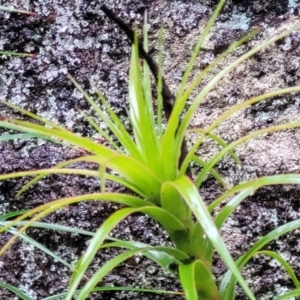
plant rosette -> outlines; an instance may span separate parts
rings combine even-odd
[[[10,213],[0,217],[1,232],[10,232],[14,236],[0,249],[0,255],[19,237],[41,249],[71,269],[73,273],[67,293],[45,298],[71,300],[75,294],[78,299],[86,299],[91,292],[115,289],[96,287],[102,279],[114,268],[137,253],[143,254],[176,276],[181,282],[185,298],[189,300],[202,299],[234,299],[237,282],[250,300],[255,298],[246,281],[241,274],[241,270],[253,256],[261,254],[267,255],[275,259],[283,266],[295,285],[295,289],[277,299],[283,299],[300,294],[299,283],[291,266],[278,253],[262,250],[265,245],[282,235],[300,227],[300,220],[287,223],[275,229],[254,243],[244,255],[234,261],[219,232],[225,222],[240,203],[259,188],[267,185],[292,184],[300,184],[300,174],[288,174],[264,177],[245,182],[228,189],[210,204],[206,205],[198,192],[209,173],[223,185],[226,185],[214,167],[227,153],[237,162],[239,161],[233,151],[235,147],[261,135],[300,126],[300,122],[272,126],[248,134],[228,144],[213,132],[223,121],[245,107],[276,96],[300,91],[300,86],[291,87],[274,91],[252,98],[234,106],[219,117],[205,129],[189,129],[189,123],[204,99],[220,80],[247,59],[265,47],[300,29],[300,25],[288,29],[250,50],[218,72],[202,89],[200,93],[187,106],[187,101],[205,76],[231,52],[254,35],[256,30],[231,45],[187,85],[194,64],[204,41],[226,0],[221,0],[207,24],[191,56],[176,97],[172,103],[166,103],[166,84],[161,74],[161,62],[156,72],[147,59],[147,29],[144,30],[144,43],[142,47],[136,36],[132,46],[129,81],[129,116],[132,132],[128,132],[105,98],[98,92],[98,100],[92,99],[80,86],[69,73],[68,77],[85,97],[100,118],[106,123],[110,133],[100,128],[92,118],[85,116],[87,120],[109,144],[109,148],[89,138],[79,136],[54,123],[8,103],[6,105],[39,122],[30,122],[14,119],[0,120],[0,126],[22,132],[22,136],[18,135],[6,136],[6,140],[32,137],[36,136],[65,142],[86,151],[86,155],[79,158],[67,161],[49,169],[22,172],[0,175],[1,180],[26,176],[35,176],[19,191],[18,196],[39,180],[50,174],[76,174],[100,178],[100,192],[56,200],[27,211]],[[78,202],[95,200],[114,202],[125,206],[114,213],[103,223],[95,233],[91,233],[58,225],[39,222],[40,219],[59,209]],[[115,226],[133,213],[144,213],[155,219],[167,232],[174,247],[155,247],[133,241],[116,240],[105,244],[108,236]],[[74,232],[93,236],[85,252],[74,267],[70,264],[26,235],[25,230],[30,227],[37,227]],[[107,262],[88,279],[83,286],[79,288],[93,259],[98,251],[108,247],[120,247],[126,250]],[[196,156],[196,152],[206,138],[212,139],[221,146],[221,150],[207,162]],[[212,261],[215,250],[227,266],[228,271],[218,286],[212,270]],[[122,185],[131,191],[133,195],[105,191],[107,181],[115,182]],[[201,137],[183,155],[185,139],[189,131],[195,131]],[[91,162],[99,165],[99,170],[94,171],[67,167],[75,162]],[[157,111],[153,105],[150,69],[156,78],[158,90]],[[31,299],[19,289],[8,284],[0,285],[24,299]],[[128,28],[103,5],[103,11],[127,32]],[[202,167],[200,172],[187,176],[192,161]],[[227,199],[231,199],[220,210],[214,210]],[[148,63],[140,64],[141,55]],[[178,265],[178,272],[174,271],[174,264]],[[167,122],[163,122],[163,113],[167,118]],[[143,291],[145,290],[129,288],[129,290]],[[165,291],[151,290],[159,294]],[[171,105],[170,112],[165,108]],[[16,217],[12,222],[7,220]]]

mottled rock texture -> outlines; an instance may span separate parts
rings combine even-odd
[[[37,58],[27,58],[0,56],[0,97],[58,123],[85,136],[95,137],[95,132],[91,129],[77,110],[83,110],[92,115],[89,105],[64,75],[68,72],[73,75],[83,88],[93,94],[96,88],[102,91],[122,118],[126,118],[127,91],[130,49],[126,36],[100,12],[101,1],[67,0],[25,0],[9,1],[1,0],[0,4],[33,11],[37,14],[31,17],[19,14],[0,12],[0,50],[37,53]],[[171,89],[175,93],[191,52],[218,0],[145,1],[131,0],[110,0],[105,2],[117,15],[141,30],[144,10],[148,10],[150,27],[149,36],[151,53],[157,58],[158,52],[159,28],[164,27],[164,73]],[[274,45],[268,47],[238,67],[222,80],[203,102],[191,125],[205,127],[224,111],[233,105],[265,92],[299,84],[300,50],[300,33],[296,32]],[[238,49],[222,63],[222,67],[264,40],[299,22],[299,1],[278,0],[270,1],[228,0],[205,44],[194,68],[193,75],[201,70],[231,43],[247,33],[254,27],[261,26],[261,31],[252,40]],[[223,235],[235,259],[244,252],[253,242],[277,226],[300,217],[299,186],[275,186],[261,189],[241,205],[223,231]],[[258,176],[295,172],[300,172],[300,134],[298,130],[290,130],[258,138],[235,150],[243,164],[238,167],[228,156],[216,167],[230,186]],[[5,282],[18,286],[31,295],[34,300],[64,291],[67,286],[70,273],[68,269],[41,252],[18,240],[0,259],[0,282]],[[0,182],[0,213],[31,208],[54,199],[96,191],[100,187],[96,179],[70,176],[49,176],[16,200],[15,195],[26,179]],[[246,109],[224,122],[217,131],[226,141],[230,142],[252,131],[283,122],[300,121],[300,101],[299,94],[294,93],[269,100]],[[0,143],[0,174],[49,167],[65,160],[80,156],[79,151],[40,140],[28,140]],[[108,284],[175,290],[181,290],[178,282],[142,256],[138,256],[119,267],[103,281]],[[266,258],[257,258],[245,271],[245,276],[251,279],[250,284],[258,299],[273,299],[274,295],[292,288],[292,284],[280,267]],[[74,205],[49,216],[46,220],[55,223],[74,226],[93,231],[116,209],[115,205],[94,202]],[[60,255],[73,264],[84,251],[88,238],[71,234],[33,229],[28,234]],[[154,221],[144,215],[137,215],[127,219],[114,232],[115,237],[143,241],[153,245],[169,244],[166,235]],[[279,251],[295,268],[296,273],[300,276],[299,251],[299,231],[289,234],[272,243],[268,248]],[[180,297],[122,292],[91,295],[90,299],[181,299]],[[223,188],[209,177],[201,191],[201,195],[209,202],[217,197]],[[93,272],[117,251],[106,251],[97,256],[89,272]],[[198,154],[207,159],[219,148],[208,140]],[[0,104],[0,117],[18,115]],[[0,289],[0,298],[9,300],[16,299],[9,292]],[[216,274],[223,274],[224,266],[216,260]],[[7,233],[0,236],[0,246],[10,237]],[[119,186],[111,186],[111,190],[120,190]],[[247,299],[241,293],[236,299]],[[208,77],[218,73],[218,67]]]

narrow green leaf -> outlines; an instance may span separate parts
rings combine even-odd
[[[230,196],[240,191],[251,189],[257,190],[259,188],[263,186],[273,185],[286,184],[300,184],[300,175],[298,174],[282,174],[284,175],[280,175],[266,176],[256,179],[245,182],[238,185],[232,188],[228,191],[223,194],[209,205],[208,209],[211,213],[222,201],[226,199]]]
[[[219,144],[222,148],[226,148],[224,147],[228,146],[228,143],[227,142],[217,135],[213,133],[210,132],[206,135]],[[236,156],[234,152],[230,150],[229,153],[233,159],[237,164],[241,164],[241,162],[237,156]]]
[[[194,269],[194,263],[190,263],[192,264],[185,264],[179,267],[180,281],[182,285],[183,289],[185,293],[185,298],[188,300],[195,300],[199,299],[197,291],[195,282]]]
[[[42,175],[44,175],[43,176],[51,174],[72,174],[89,176],[98,177],[99,173],[98,172],[84,169],[57,169],[51,168],[53,169],[45,169],[30,171],[25,171],[13,173],[6,174],[4,175],[0,175],[0,180],[29,176]]]
[[[24,10],[18,9],[11,7],[9,7],[3,6],[1,4],[0,9],[0,10],[5,11],[17,13],[28,14],[33,16],[34,14],[35,16],[34,12]]]
[[[296,122],[292,123],[288,123],[274,126],[271,127],[258,130],[240,138],[229,145],[217,153],[207,164],[200,173],[196,180],[195,181],[196,186],[200,186],[208,173],[224,155],[228,153],[228,151],[241,144],[251,139],[264,134],[279,131],[286,129],[295,128],[300,127],[300,122]]]
[[[216,170],[212,168],[210,172],[212,176],[214,176],[217,181],[226,189],[228,189],[227,185],[226,184],[222,178]],[[205,167],[207,163],[198,157],[196,157],[195,154],[192,158],[192,160],[199,164],[200,166]]]
[[[242,37],[242,38],[238,40],[233,42],[224,52],[217,56],[217,58],[215,59],[203,70],[192,80],[192,82],[181,97],[180,98],[178,102],[180,102],[182,106],[187,100],[190,96],[195,87],[198,86],[201,81],[209,72],[211,70],[216,66],[230,53],[244,43],[252,38],[259,30],[260,29],[254,29],[246,35]]]
[[[30,210],[9,223],[0,229],[0,233],[15,225],[16,223],[25,219],[30,216],[37,214],[21,228],[18,231],[0,250],[0,257],[7,249],[17,238],[19,234],[23,233],[26,229],[30,227],[31,223],[35,222],[44,217],[52,212],[67,206],[71,204],[83,201],[86,196],[90,197],[89,200],[97,200],[116,201],[116,203],[125,204],[126,199],[126,195],[120,194],[112,194],[106,193],[108,194],[98,194],[98,198],[95,194],[89,195],[84,195],[79,197],[75,197],[65,198],[50,202]],[[162,212],[161,214],[161,218],[165,218]],[[151,202],[147,207],[152,206]],[[169,222],[168,218],[165,219]],[[139,198],[138,201],[142,201]]]
[[[127,180],[122,177],[111,174],[106,173],[105,175],[105,179],[115,182],[122,185],[123,186],[128,188],[137,194],[144,198],[148,197],[147,196],[143,191],[139,190],[138,186],[134,185],[134,183]],[[65,161],[56,165],[52,167],[53,169],[62,168],[74,163],[81,162],[90,162],[94,163],[99,164],[99,161],[98,156],[92,155],[86,155],[88,156],[83,156],[78,158]],[[24,185],[18,192],[16,195],[16,199],[33,185],[46,176],[43,174],[37,176]],[[99,179],[103,178],[101,174],[99,172]]]
[[[280,255],[273,251],[269,251],[265,250],[263,251],[259,251],[254,254],[257,255],[261,255],[261,254],[269,256],[273,258],[278,261],[288,274],[292,280],[296,288],[300,288],[299,282],[296,275],[294,271],[288,262]]]
[[[88,267],[95,255],[99,248],[102,244],[107,236],[115,226],[119,223],[125,218],[131,214],[138,212],[146,213],[155,218],[168,232],[171,238],[179,239],[178,235],[185,231],[184,226],[175,218],[170,214],[162,209],[157,207],[144,207],[140,208],[125,208],[118,211],[111,215],[102,225],[97,231],[95,235],[91,241],[86,251],[76,266],[76,273],[74,273],[71,279],[71,282],[66,300],[71,300],[73,295],[85,273]]]
[[[129,134],[124,125],[124,121],[121,121],[117,115],[111,108],[108,102],[102,94],[98,91],[96,91],[97,94],[99,99],[107,112],[109,116],[109,118],[107,117],[103,117],[104,122],[106,123],[117,139],[120,143],[125,149],[126,152],[133,157],[141,161],[142,160],[141,155],[138,150],[134,141],[131,134]],[[96,103],[94,107],[97,107]]]
[[[198,75],[184,94],[180,97],[180,93],[178,93],[177,99],[173,108],[172,114],[167,125],[166,132],[163,141],[164,146],[163,149],[167,152],[163,154],[164,159],[168,158],[166,157],[179,157],[180,153],[179,152],[185,133],[187,126],[179,131],[178,126],[180,118],[187,100],[192,92],[192,91],[200,82],[209,71],[221,61],[224,57],[235,49],[240,45],[250,38],[255,34],[256,30],[255,30],[250,33],[238,41],[233,43],[226,51],[221,54],[207,67]],[[184,175],[186,173],[186,169],[192,157],[188,155],[182,165],[180,175]],[[203,98],[199,95],[198,99],[199,101],[197,106],[199,105]],[[166,148],[174,142],[174,145],[172,149]],[[192,151],[190,155],[193,155],[196,151]],[[172,156],[172,150],[176,152]],[[201,141],[198,146],[199,147]]]
[[[204,263],[198,260],[190,264],[184,264],[179,266],[180,280],[184,290],[186,299],[189,300],[221,300],[220,295],[213,276]]]
[[[45,139],[55,143],[57,144],[61,144],[59,142],[46,136],[38,134],[34,134],[26,133],[28,134],[23,133],[25,134],[12,134],[4,135],[0,136],[0,142],[12,140],[22,139],[39,138]]]
[[[249,106],[254,104],[268,99],[268,101],[275,101],[278,96],[300,91],[300,85],[296,86],[290,87],[284,89],[280,89],[263,94],[252,98],[248,100],[233,106],[233,107],[226,111],[213,122],[206,130],[201,130],[207,134],[212,132],[211,131],[213,130],[219,125],[226,119],[231,116],[235,113]]]
[[[126,260],[138,253],[142,253],[143,251],[147,251],[151,248],[142,248],[144,249],[140,249],[130,250],[116,256],[102,266],[89,280],[81,290],[80,294],[78,295],[77,300],[85,300],[91,292],[93,289],[103,278],[105,276],[116,267]]]
[[[158,73],[157,92],[157,130],[160,143],[161,144],[163,133],[163,126],[162,122],[163,112],[163,108],[162,89],[162,81],[163,55],[163,29],[161,28],[159,32],[159,54]]]
[[[259,44],[258,46],[251,50],[247,52],[228,66],[222,70],[204,87],[188,109],[178,129],[177,134],[178,144],[181,144],[183,140],[184,134],[186,131],[192,117],[202,101],[206,96],[219,81],[227,74],[244,61],[258,52],[262,49],[275,42],[279,40],[300,28],[300,24],[296,26],[283,32],[264,42]],[[173,132],[173,128],[170,131],[167,126],[166,134],[167,133],[166,137],[166,142],[171,142],[168,140],[175,137],[175,132]],[[180,115],[174,113],[175,123],[178,124],[177,119]],[[169,121],[169,123],[172,128],[175,124]],[[181,108],[179,110],[183,111]]]
[[[53,122],[47,120],[41,117],[37,116],[37,115],[26,110],[13,104],[6,101],[0,101],[0,103],[2,103],[11,108],[31,118],[49,126],[50,128],[54,128],[61,131],[64,131],[69,132],[61,126],[58,125]],[[48,136],[50,135],[46,135],[44,136]],[[4,126],[4,123],[3,124]]]
[[[180,295],[183,293],[179,292],[170,291],[162,290],[147,289],[141,288],[121,287],[98,287],[93,289],[92,289],[91,293],[96,292],[115,291],[125,291],[140,292],[144,293],[163,294]],[[41,300],[64,300],[66,295],[67,295],[67,292],[63,293],[62,293],[44,298]],[[78,295],[81,291],[82,290],[77,290],[74,294],[74,295]]]
[[[22,210],[14,212],[9,212],[4,214],[0,216],[0,221],[5,221],[6,220],[12,218],[16,216],[21,215],[29,211],[27,210]],[[10,222],[9,220],[8,222]],[[1,225],[1,222],[0,223]]]
[[[155,246],[153,246],[149,251],[143,251],[143,255],[144,255],[155,262],[163,268],[174,275],[176,273],[170,269],[171,264],[175,264],[180,265],[184,261],[190,260],[189,256],[183,252],[175,248]],[[100,247],[100,249],[115,247],[120,247],[132,250],[142,249],[151,247],[144,243],[133,241],[119,241],[105,244]]]
[[[0,230],[0,232],[4,232],[7,229],[12,226],[17,226],[18,222],[38,213],[42,213],[42,216],[36,215],[36,220],[27,221],[25,222],[28,226],[27,226],[22,230],[25,230],[34,222],[39,219],[54,211],[75,203],[86,201],[94,201],[98,200],[103,201],[109,201],[131,207],[139,208],[144,206],[151,207],[153,204],[137,197],[129,195],[116,193],[95,193],[93,194],[87,194],[79,196],[58,199],[49,203],[44,204],[36,208],[29,210],[25,210],[23,214],[15,220],[11,221],[7,221],[7,225]],[[18,215],[22,212],[13,212],[12,216]],[[8,214],[4,216],[10,217],[10,214]]]
[[[128,133],[123,124],[119,119],[117,115],[112,111],[106,100],[101,93],[97,91],[97,95],[104,105],[109,115],[109,116],[102,110],[88,94],[88,93],[84,91],[81,87],[69,73],[67,76],[72,82],[79,91],[83,94],[85,98],[93,108],[101,119],[102,119],[109,128],[113,134],[123,146],[130,155],[136,159],[141,160],[141,155],[140,155],[136,146],[130,134]]]
[[[36,54],[26,53],[11,52],[9,51],[0,51],[0,55],[14,56],[25,57],[30,57],[35,58],[37,55]]]
[[[198,193],[197,187],[193,184],[189,178],[185,176],[180,178],[173,182],[167,183],[171,185],[176,189],[177,189],[182,196],[193,212],[197,220],[202,227],[205,233],[212,243],[229,269],[233,272],[234,276],[235,276],[247,295],[251,300],[256,300],[253,294],[250,290],[246,282],[243,278],[238,269],[228,250],[219,233],[207,209],[206,205]]]
[[[248,188],[244,190],[243,190],[226,204],[226,205],[218,214],[214,222],[217,228],[220,229],[224,223],[236,208],[246,197],[252,193],[253,193],[254,189],[252,188]],[[213,247],[212,243],[205,243],[206,258],[210,261],[212,260],[213,252]]]
[[[205,139],[206,136],[203,133],[202,135],[196,142],[188,152],[188,153],[185,158],[182,164],[179,172],[179,176],[177,177],[183,176],[185,175],[189,165],[190,165],[190,163],[196,155],[193,153],[196,153],[197,150]],[[202,160],[198,161],[201,162],[201,161]],[[207,164],[206,162],[205,165]]]
[[[17,230],[13,228],[11,228],[7,231],[12,234],[14,234],[12,235],[18,234],[18,236],[18,237],[22,239],[31,245],[39,249],[53,258],[61,263],[65,266],[69,268],[70,270],[74,270],[73,266],[59,256],[43,245],[39,243],[30,237],[24,234],[19,234]]]
[[[151,259],[171,273],[175,273],[168,267],[174,263],[179,264],[183,261],[188,261],[190,257],[183,252],[175,248],[163,247],[152,247],[151,250],[143,252],[144,255]],[[56,224],[47,223],[41,222],[34,222],[30,224],[30,227],[41,228],[53,230],[73,233],[85,235],[93,237],[96,234],[93,232],[67,226]],[[113,242],[102,245],[99,249],[114,247],[120,247],[130,249],[132,250],[137,249],[149,247],[149,245],[140,242],[132,241],[124,241],[116,239],[110,238],[106,239],[115,241]],[[14,226],[22,226],[26,225],[29,221],[19,221],[14,224]],[[10,221],[5,221],[7,222],[0,221],[0,227],[10,225]]]
[[[201,134],[201,136],[189,151],[182,165],[180,170],[180,174],[183,176],[186,172],[186,170],[191,160],[195,157],[195,153],[197,149],[199,149],[200,146],[204,140],[206,136],[206,135],[216,142],[223,148],[224,148],[229,145],[223,139],[207,130],[200,129],[196,128],[198,129],[192,129],[187,131],[190,132],[197,132]],[[241,163],[237,156],[236,156],[232,150],[230,150],[229,153],[236,163],[239,164]]]
[[[47,229],[59,231],[69,232],[72,233],[85,235],[90,236],[94,236],[94,232],[83,230],[75,227],[71,227],[62,225],[49,223],[41,222],[32,222],[30,225],[30,227]],[[27,221],[18,221],[13,224],[17,227],[26,225],[29,222]],[[0,221],[0,225],[1,227],[6,226],[10,227],[10,221]]]
[[[199,223],[195,223],[193,230],[191,233],[190,250],[190,256],[202,261],[206,263],[207,266],[211,266],[212,262],[211,258],[212,254],[208,255],[207,252],[207,242],[208,242],[203,229]]]
[[[144,93],[144,104],[147,106],[146,109],[149,119],[152,128],[155,128],[155,121],[153,107],[152,93],[150,75],[150,70],[148,65],[144,59],[143,64],[143,73],[141,74],[143,91]],[[144,13],[143,37],[143,47],[146,52],[148,52],[148,33],[150,25],[148,22],[148,19],[147,10],[145,10]]]
[[[10,290],[10,291],[20,298],[24,300],[33,300],[32,298],[23,292],[23,291],[16,287],[12,285],[5,283],[0,283],[0,287]]]
[[[227,147],[227,143],[211,132],[223,121],[230,116],[244,108],[248,106],[267,99],[281,95],[299,91],[300,90],[300,86],[296,86],[288,88],[284,89],[281,89],[269,92],[250,99],[234,106],[230,110],[226,111],[219,117],[206,129],[202,129],[198,128],[189,130],[190,131],[195,131],[203,134],[193,146],[190,150],[183,163],[180,172],[181,175],[184,175],[186,173],[186,169],[192,157],[195,152],[200,146],[204,140],[204,138],[206,135],[210,137],[217,142],[223,147]],[[231,150],[229,152],[233,159],[238,163],[240,163],[239,159],[235,155]]]
[[[87,231],[74,227],[65,226],[57,224],[48,223],[42,222],[34,222],[30,224],[30,227],[47,229],[59,231],[61,231],[73,233],[85,235],[89,236],[93,236],[94,234],[94,232]],[[0,221],[0,227],[7,226],[7,228],[11,228],[10,223],[12,221]],[[27,221],[19,221],[14,223],[14,226],[17,227],[26,225],[29,222]]]
[[[294,297],[300,296],[300,289],[299,288],[292,291],[288,292],[285,294],[274,299],[277,300],[294,299]]]
[[[114,151],[102,145],[95,142],[88,138],[81,137],[71,132],[56,126],[55,128],[47,128],[43,126],[29,122],[13,119],[8,120],[10,121],[0,121],[0,126],[22,131],[40,134],[51,137],[55,137],[63,140],[79,147],[86,150],[86,151],[99,154],[99,156],[104,157],[109,157],[115,153]]]
[[[99,248],[113,228],[125,218],[134,212],[135,212],[135,209],[130,208],[126,208],[118,211],[111,215],[102,225],[96,232],[83,256],[81,258],[76,265],[75,268],[77,272],[73,273],[70,284],[68,293],[65,300],[71,300],[73,296],[87,269],[89,265],[93,259]]]
[[[192,69],[195,64],[195,61],[201,48],[203,43],[216,19],[226,0],[220,0],[217,6],[209,20],[206,25],[196,45],[186,69],[182,80],[178,94],[178,97],[181,97],[182,94],[189,76],[190,76],[191,72]]]
[[[151,197],[151,196],[156,197],[160,189],[160,182],[156,175],[143,164],[137,160],[122,154],[117,154],[112,150],[87,138],[77,136],[77,135],[67,131],[58,130],[54,128],[50,129],[40,125],[17,120],[11,120],[8,122],[0,121],[0,126],[5,125],[11,125],[15,129],[20,131],[29,130],[33,132],[39,133],[58,138],[71,143],[97,155],[100,164],[106,163],[109,158],[110,164],[107,166],[124,176],[128,180],[136,183],[136,185]],[[14,125],[10,122],[16,123]]]
[[[142,207],[138,210],[149,215],[157,221],[167,232],[168,233],[170,238],[176,246],[180,251],[184,251],[189,243],[189,233],[188,231],[182,222],[173,215],[167,211],[161,208],[157,207]]]
[[[97,125],[95,121],[90,117],[88,115],[81,111],[81,113],[83,116],[87,121],[101,136],[105,138],[105,139],[109,144],[111,146],[118,152],[121,153],[123,152],[120,147],[116,144],[111,136],[112,135],[110,135]]]
[[[224,208],[220,211],[215,219],[215,224],[218,229],[220,229],[225,221],[226,221],[231,214],[236,208],[245,198],[253,193],[255,189],[253,188],[248,188],[242,191],[227,203]]]
[[[187,230],[191,230],[191,229],[192,214],[189,208],[185,202],[182,198],[179,192],[171,186],[167,184],[163,184],[161,191],[161,207],[170,213],[183,223]]]
[[[149,85],[145,86],[150,90],[144,90],[141,79],[142,77],[139,62],[138,45],[137,40],[132,47],[132,53],[130,70],[129,87],[130,121],[131,119],[132,126],[137,147],[143,158],[143,160],[156,174],[160,174],[162,171],[159,161],[158,141],[156,135],[156,131],[154,123],[154,117],[152,103],[147,103],[147,94],[151,94],[151,89]]]
[[[300,227],[300,220],[296,220],[280,226],[275,229],[263,237],[252,246],[246,253],[246,254],[239,258],[236,262],[236,264],[239,270],[243,268],[246,263],[253,257],[253,255],[267,244],[280,236],[284,234],[292,231]],[[232,275],[232,274],[229,270],[225,275],[221,283],[220,287],[220,291],[223,298],[229,300],[234,299],[234,295],[236,283],[236,279]]]

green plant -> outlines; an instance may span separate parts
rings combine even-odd
[[[231,152],[234,147],[260,135],[290,128],[300,127],[300,122],[274,126],[251,133],[235,141],[228,145],[212,132],[222,121],[244,107],[278,95],[299,91],[300,86],[277,90],[251,99],[235,106],[221,116],[206,129],[196,129],[201,137],[186,154],[181,164],[182,145],[187,134],[189,121],[205,97],[220,79],[249,57],[268,45],[282,38],[300,27],[299,25],[276,36],[246,53],[222,70],[206,85],[188,108],[182,118],[182,113],[193,90],[201,81],[205,75],[227,55],[252,35],[235,42],[209,66],[193,79],[192,83],[186,88],[187,81],[203,42],[223,5],[226,0],[221,0],[198,42],[186,70],[165,129],[162,125],[163,96],[161,97],[163,86],[162,76],[158,75],[158,110],[155,114],[152,103],[148,64],[144,64],[142,70],[139,61],[139,45],[137,40],[132,47],[129,87],[130,105],[129,116],[134,138],[127,131],[104,97],[98,93],[103,110],[96,103],[76,82],[69,74],[68,77],[80,91],[113,133],[114,139],[96,125],[92,119],[86,118],[110,143],[111,147],[106,147],[90,139],[76,135],[57,125],[11,104],[5,103],[10,107],[40,122],[33,123],[12,119],[0,121],[0,126],[29,134],[35,134],[64,141],[86,150],[89,154],[83,157],[62,163],[51,169],[31,171],[0,175],[1,180],[26,176],[37,176],[20,190],[19,195],[30,186],[48,174],[76,174],[99,177],[101,184],[101,192],[53,201],[28,211],[10,213],[0,218],[1,232],[8,231],[14,234],[10,241],[0,250],[1,255],[17,237],[21,237],[51,255],[70,268],[73,272],[68,293],[47,298],[63,297],[69,300],[77,293],[77,299],[85,299],[92,292],[97,290],[96,286],[106,274],[119,264],[137,253],[142,253],[172,273],[180,279],[186,299],[233,299],[237,281],[250,299],[256,299],[239,271],[254,255],[261,254],[268,255],[278,260],[286,270],[294,282],[296,289],[277,299],[284,299],[293,295],[300,295],[299,283],[292,269],[284,259],[274,252],[260,250],[268,243],[283,234],[300,227],[300,219],[277,228],[259,240],[242,256],[235,263],[220,235],[219,230],[237,206],[249,195],[262,186],[278,184],[300,184],[300,174],[290,174],[264,177],[240,184],[228,190],[207,206],[199,195],[199,190],[209,171],[222,183],[221,178],[213,167],[229,152],[235,160],[235,155]],[[61,208],[74,203],[92,200],[112,201],[126,206],[110,216],[94,234],[82,230],[38,222],[43,217]],[[155,247],[132,241],[113,240],[109,243],[104,243],[112,229],[126,217],[137,212],[146,213],[159,222],[168,233],[175,247]],[[42,227],[57,230],[70,231],[93,236],[84,254],[74,267],[25,235],[24,231],[31,226]],[[108,247],[121,247],[127,250],[109,261],[92,276],[79,291],[78,287],[97,251]],[[196,151],[207,136],[222,145],[222,149],[207,163],[194,155]],[[212,271],[212,258],[215,249],[229,269],[218,288]],[[123,185],[133,192],[135,196],[125,194],[105,192],[106,181],[112,181]],[[99,171],[67,168],[65,167],[80,160],[99,164]],[[202,165],[202,170],[192,179],[185,175],[192,160]],[[211,214],[217,206],[230,196],[234,197],[212,219]],[[26,295],[14,287],[7,285],[2,285],[27,300]],[[174,263],[178,265],[178,275],[169,267]],[[145,29],[144,47],[147,51],[147,38]],[[17,217],[12,221],[7,221],[11,217]]]

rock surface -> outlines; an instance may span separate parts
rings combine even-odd
[[[89,105],[64,75],[71,73],[86,91],[94,94],[94,87],[102,91],[120,116],[125,119],[130,48],[125,35],[100,12],[101,1],[65,0],[32,1],[26,0],[6,0],[0,3],[36,12],[32,17],[0,11],[0,51],[31,52],[39,55],[35,58],[27,58],[0,56],[0,97],[58,123],[85,136],[97,137],[77,110],[83,110],[92,115]],[[159,27],[164,27],[164,73],[169,86],[175,93],[192,50],[218,0],[165,1],[110,0],[105,3],[132,26],[142,27],[144,9],[148,10],[150,27],[149,36],[151,53],[158,58]],[[300,34],[298,30],[274,45],[269,46],[236,68],[218,84],[201,105],[191,125],[195,127],[205,127],[231,106],[268,91],[299,84],[300,71]],[[250,49],[278,33],[299,23],[300,0],[257,1],[228,0],[203,47],[201,55],[194,67],[193,74],[197,73],[233,42],[255,27],[260,27],[261,31],[250,41],[231,54],[208,78],[217,73],[219,69]],[[256,240],[278,226],[300,217],[299,186],[274,186],[261,189],[246,200],[234,214],[223,230],[223,235],[234,257],[238,257]],[[300,172],[300,132],[296,129],[258,137],[235,150],[243,165],[237,166],[228,156],[220,162],[217,168],[229,186],[260,176]],[[40,251],[18,240],[0,259],[0,281],[16,285],[31,295],[34,300],[65,291],[70,275],[69,270]],[[25,179],[0,182],[0,213],[35,207],[48,201],[98,190],[100,184],[93,178],[66,176],[49,176],[29,190],[21,198],[15,198],[16,192],[25,183]],[[250,132],[284,122],[300,121],[300,103],[299,92],[267,100],[245,109],[224,122],[216,131],[228,143]],[[80,153],[72,149],[40,140],[0,142],[0,174],[32,169],[47,168],[67,159],[79,157]],[[111,285],[180,290],[179,283],[148,260],[141,256],[137,256],[116,269],[104,282]],[[271,299],[293,286],[279,265],[264,257],[257,257],[245,270],[245,276],[251,279],[250,284],[258,299]],[[78,204],[61,210],[45,219],[52,222],[93,231],[118,207],[111,204],[94,202]],[[75,263],[83,252],[89,239],[81,236],[35,229],[31,229],[28,234],[71,263]],[[127,219],[114,232],[115,237],[142,241],[154,245],[164,245],[169,243],[166,235],[152,219],[142,215],[136,215]],[[296,273],[300,275],[298,231],[286,235],[266,248],[276,250],[292,264]],[[174,296],[122,292],[90,295],[90,299],[182,299]],[[201,195],[208,202],[216,198],[223,189],[213,179],[208,178],[201,190]],[[218,149],[217,145],[207,141],[199,151],[199,155],[208,160]],[[92,272],[117,251],[105,252],[98,255],[93,264]],[[0,117],[17,116],[14,112],[1,105]],[[15,299],[10,292],[0,289],[1,299]],[[224,266],[216,260],[216,274],[224,273]],[[1,247],[7,240],[10,234],[1,234],[0,239]],[[236,299],[247,299],[242,293]],[[122,189],[117,186],[111,186],[112,190]],[[92,169],[96,166],[84,166]]]

